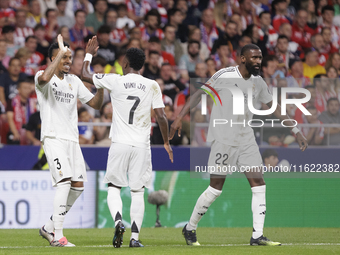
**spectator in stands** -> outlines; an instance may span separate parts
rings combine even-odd
[[[36,51],[40,53],[45,57],[47,57],[48,53],[49,43],[45,38],[46,30],[44,26],[40,24],[38,24],[34,29],[34,35],[37,39],[37,47]],[[66,41],[63,33],[61,31],[64,41]],[[59,29],[62,30],[62,27]],[[67,32],[68,34],[68,30],[67,28]]]
[[[80,47],[84,48],[85,46],[84,38],[85,38],[90,35],[91,35],[91,31],[85,27],[86,16],[86,12],[82,10],[77,10],[75,13],[75,25],[70,30],[70,38],[72,42],[70,46],[74,49],[78,47]]]
[[[251,44],[251,39],[248,35],[244,34],[243,34],[240,39],[238,43],[238,48],[234,49],[232,50],[234,50],[232,54],[234,60],[235,58],[236,60],[237,51],[240,51],[245,45],[250,44]]]
[[[262,158],[264,166],[268,167],[267,168],[267,169],[271,169],[276,166],[277,166],[279,162],[278,155],[277,151],[273,149],[266,149],[262,154]]]
[[[231,45],[229,41],[223,41],[219,40],[217,45],[217,49],[216,53],[213,57],[216,63],[217,69],[225,68],[227,67],[237,65],[232,57],[230,50]]]
[[[128,17],[134,21],[138,26],[142,21],[147,12],[151,10],[151,6],[148,0],[126,0],[126,3],[128,11]]]
[[[272,27],[271,22],[271,13],[268,11],[264,11],[259,14],[260,24],[258,28],[259,38],[260,41],[265,41],[266,45],[267,51],[272,52],[273,52],[276,44],[276,41],[278,37],[276,30]]]
[[[332,36],[331,29],[328,27],[323,27],[321,31],[321,34],[323,38],[325,45],[325,53],[329,54],[333,53],[338,52],[338,48],[336,48],[332,42]]]
[[[319,52],[318,62],[321,66],[325,66],[325,64],[329,56],[329,55],[326,51],[325,46],[326,46],[322,35],[320,34],[314,34],[311,38],[312,47],[317,50],[318,54]]]
[[[17,92],[17,86],[20,81],[26,79],[26,74],[21,72],[21,63],[19,59],[15,58],[11,58],[9,62],[8,72],[4,73],[0,76],[0,100],[4,106],[6,106],[8,100],[12,99],[16,96]]]
[[[76,57],[78,58],[73,58],[72,64],[70,70],[70,74],[73,74],[79,77],[80,77],[81,73],[82,66],[83,62],[83,60],[84,59]]]
[[[316,74],[313,80],[314,85],[316,89],[316,105],[317,109],[321,109],[323,112],[326,108],[326,106],[327,100],[333,97],[337,97],[335,91],[330,90],[329,86],[329,82],[326,74]]]
[[[25,73],[26,75],[31,76],[33,72],[34,74],[35,72],[35,70],[28,66],[27,63],[29,60],[31,56],[31,54],[27,48],[23,47],[24,48],[20,48],[16,53],[14,57],[19,59],[20,60],[21,68],[21,72]]]
[[[306,138],[308,142],[309,145],[320,145],[322,142],[324,135],[324,129],[321,125],[321,123],[318,119],[318,113],[317,109],[313,106],[308,106],[306,109],[312,114],[310,115],[304,115],[304,120],[303,124],[309,124],[318,125],[318,127],[312,126],[314,127],[304,126],[301,129],[301,131]]]
[[[65,12],[67,16],[74,17],[76,11],[78,10],[82,10],[87,14],[93,13],[94,11],[94,9],[92,3],[96,2],[95,1],[81,0],[68,0],[66,6],[66,10]]]
[[[2,27],[10,25],[14,25],[16,21],[15,18],[15,12],[10,6],[10,1],[8,0],[4,0],[0,1],[0,27]]]
[[[146,13],[144,20],[144,25],[145,26],[141,27],[142,37],[142,41],[147,42],[150,38],[151,36],[155,36],[159,38],[159,39],[163,39],[164,37],[163,31],[159,28],[161,21],[161,17],[157,10],[156,9],[152,9]]]
[[[104,23],[104,16],[108,8],[107,1],[108,0],[96,0],[94,6],[95,11],[94,12],[87,15],[85,25],[90,32],[91,30],[91,33],[97,33],[97,31]]]
[[[208,78],[207,75],[207,71],[208,71],[206,63],[202,62],[203,63],[198,63],[195,68],[195,76],[199,78]],[[203,83],[207,80],[206,79],[202,81]]]
[[[313,0],[302,0],[301,3],[301,9],[302,9],[306,10],[308,14],[307,17],[307,23],[308,27],[314,30],[317,28],[317,17],[315,11],[315,4]]]
[[[30,36],[26,38],[25,43],[25,47],[29,52],[31,54],[29,59],[27,60],[25,69],[25,73],[28,75],[34,75],[38,70],[38,69],[42,62],[45,58],[40,52],[37,52],[38,41],[36,37],[34,36]]]
[[[6,56],[7,46],[7,45],[5,41],[1,39],[0,40],[0,75],[5,72],[7,72],[7,68],[9,63],[10,58],[7,54]]]
[[[262,76],[265,81],[270,89],[272,89],[272,87],[276,87],[277,81],[274,76],[275,73],[278,65],[278,61],[276,57],[277,56],[269,55],[268,55],[263,58],[263,59],[261,67],[262,69],[263,76]]]
[[[335,94],[339,96],[338,97],[340,96],[340,81],[339,76],[335,67],[331,66],[330,67],[326,69],[327,76],[329,80],[329,86],[330,86],[333,91],[334,89]]]
[[[101,146],[105,146],[109,147],[110,146],[112,142],[110,138],[109,139],[110,129],[110,125],[106,126],[95,126],[93,130],[95,135],[96,145]],[[106,101],[102,106],[100,110],[100,119],[96,118],[94,122],[111,123],[112,123],[112,105],[110,101]]]
[[[309,85],[304,88],[306,89],[310,92],[311,96],[310,100],[304,104],[303,105],[305,108],[310,107],[314,107],[317,109],[317,113],[318,115],[323,111],[326,109],[324,107],[317,104],[316,99],[316,90],[314,85]],[[303,123],[306,122],[305,116],[299,108],[297,108],[294,115],[294,119],[299,123]]]
[[[289,51],[293,53],[294,54],[299,55],[299,52],[301,49],[300,45],[297,42],[291,41],[292,33],[292,26],[288,23],[283,23],[280,27],[279,31],[279,35],[285,35],[289,40],[289,45],[288,47]]]
[[[325,68],[318,64],[318,57],[319,55],[317,51],[313,48],[307,48],[305,51],[305,61],[303,64],[304,71],[304,75],[312,80],[316,74],[324,74],[326,73]]]
[[[214,59],[210,58],[207,58],[205,61],[205,62],[207,66],[207,77],[209,78],[211,77],[216,73],[217,69],[216,63]]]
[[[17,10],[16,13],[16,20],[15,29],[14,40],[14,44],[18,45],[22,48],[25,44],[25,38],[31,35],[33,35],[33,30],[31,27],[27,27],[26,24],[27,12],[23,10]]]
[[[188,41],[189,29],[187,24],[183,24],[183,15],[181,10],[179,9],[177,9],[173,8],[175,9],[170,9],[168,12],[168,16],[169,24],[175,27],[176,34],[176,38],[178,39],[183,43]]]
[[[22,145],[27,144],[26,139],[25,130],[24,126],[28,121],[29,116],[34,113],[36,109],[31,109],[29,101],[29,97],[32,91],[31,86],[29,81],[25,80],[19,82],[17,87],[18,93],[15,97],[7,102],[6,110],[10,131],[8,134],[7,144],[20,144]]]
[[[224,32],[224,38],[225,40],[229,40],[234,50],[235,49],[236,49],[238,45],[238,40],[239,42],[240,37],[237,32],[237,23],[233,22],[234,21],[230,21],[226,24]]]
[[[74,15],[67,14],[66,10],[67,2],[69,1],[65,0],[56,0],[57,12],[57,17],[58,25],[59,27],[66,26],[70,29],[74,26],[75,21],[74,20]],[[72,2],[71,0],[70,2]]]
[[[45,25],[46,31],[46,39],[50,42],[52,42],[55,37],[56,39],[58,28],[58,22],[57,15],[57,11],[53,9],[47,9],[45,15],[47,20],[47,24]]]
[[[123,71],[122,67],[124,58],[126,53],[126,49],[122,48],[118,51],[117,55],[116,60],[114,64],[114,65],[109,72],[118,74],[123,75]],[[108,72],[107,70],[106,72]],[[104,92],[105,94],[105,91]]]
[[[149,62],[145,63],[144,73],[143,71],[143,76],[150,79],[155,80],[159,78],[160,78],[160,73],[159,62],[160,56],[159,52],[155,51],[149,51],[148,61]]]
[[[289,61],[289,69],[290,71],[287,77],[287,83],[288,87],[298,87],[303,88],[311,83],[309,78],[304,76],[303,73],[303,64],[301,60],[297,57],[295,58],[290,58]]]
[[[163,92],[165,88],[164,81],[160,78],[156,79],[155,81],[159,84],[162,95],[162,97],[164,105],[168,104],[172,106],[173,104],[173,102],[171,98],[163,93]]]
[[[202,36],[201,31],[198,27],[194,27],[189,33],[188,40],[200,41],[200,51],[199,55],[202,60],[203,60],[207,59],[210,55],[210,53],[211,53],[206,44],[202,40]],[[183,54],[187,54],[188,43],[186,41],[185,43],[181,43],[183,52]]]
[[[178,1],[174,3],[176,4],[175,8],[179,9],[182,13],[183,17],[183,22],[181,23],[188,25],[188,26],[191,31],[194,27],[198,27],[199,25],[199,18],[195,15],[193,15],[194,9],[195,8],[194,6],[190,6],[190,9],[186,0],[178,0]]]
[[[253,23],[257,25],[257,20],[256,13],[252,11],[253,9],[251,0],[240,0],[239,3],[240,8],[239,8],[241,16],[242,24],[242,29],[244,30],[246,29],[248,25],[253,24]]]
[[[85,49],[80,47],[76,48],[74,51],[73,58],[80,58],[84,59],[85,57]]]
[[[161,42],[161,44],[162,50],[167,52],[174,56],[175,61],[178,66],[178,64],[180,59],[183,53],[182,48],[180,44],[176,39],[175,29],[176,28],[171,25],[166,25],[164,28],[164,38]]]
[[[311,37],[314,33],[314,30],[309,27],[308,28],[307,22],[308,14],[306,10],[301,9],[297,12],[296,17],[296,19],[292,27],[292,35],[291,40],[297,43],[302,47],[305,48],[310,48],[311,46]]]
[[[327,100],[327,110],[321,113],[318,118],[322,123],[327,124],[340,124],[339,101],[337,98],[331,98]],[[324,134],[323,145],[340,145],[340,128],[336,127],[325,127],[324,130]]]
[[[291,23],[291,20],[287,17],[286,12],[287,14],[287,5],[288,7],[286,0],[274,0],[272,3],[272,13],[274,17],[273,16],[272,22],[273,28],[277,31],[279,31],[280,26],[284,23]]]
[[[289,40],[286,36],[282,35],[280,35],[277,40],[276,50],[276,54],[275,54],[277,58],[279,63],[278,67],[279,71],[280,69],[284,74],[286,77],[289,69],[289,60],[295,58],[295,57],[291,52],[290,53],[288,48],[289,46]]]
[[[99,48],[97,52],[97,55],[103,57],[111,66],[113,65],[116,58],[117,50],[117,49],[110,41],[110,34],[111,30],[109,26],[105,25],[102,25],[98,30],[97,35]]]
[[[79,144],[93,144],[95,139],[95,137],[93,131],[93,126],[78,126],[79,136]],[[87,109],[83,107],[78,110],[78,118],[79,122],[89,122],[87,123],[93,122],[93,118],[87,110]]]
[[[124,30],[120,28],[117,28],[117,21],[118,15],[116,11],[112,9],[109,9],[106,14],[105,17],[105,24],[109,26],[111,29],[110,38],[110,42],[115,46],[119,48],[126,45],[128,43],[128,39],[126,34]]]
[[[334,12],[334,7],[330,5],[329,5],[322,7],[322,23],[318,26],[317,31],[319,33],[321,32],[322,28],[327,27],[331,29],[331,33],[332,43],[335,48],[339,48],[340,44],[340,28],[336,26],[333,24]]]
[[[6,55],[10,57],[12,57],[14,56],[16,51],[20,48],[20,46],[15,44],[14,40],[14,36],[15,28],[12,26],[6,26],[2,28],[2,35],[4,40],[5,40],[7,47]]]
[[[160,74],[161,79],[164,81],[164,85],[165,87],[163,93],[168,96],[174,101],[177,92],[184,90],[187,87],[177,78],[177,74],[173,71],[172,66],[168,63],[163,63],[161,67]]]
[[[325,68],[327,69],[328,68],[331,66],[335,67],[336,71],[337,70],[339,76],[340,74],[340,53],[336,53],[338,52],[331,54],[327,61],[326,62]]]
[[[210,9],[205,9],[202,13],[202,20],[199,27],[201,31],[202,35],[202,41],[207,44],[209,50],[211,51],[214,41],[218,39],[219,36],[222,32],[214,23],[213,11]],[[244,0],[247,1],[249,0]]]
[[[47,22],[47,20],[42,16],[41,12],[41,8],[40,4],[38,0],[33,0],[29,2],[29,12],[27,16],[26,23],[27,26],[33,28],[38,24],[40,23],[45,26]]]
[[[135,38],[133,39],[130,38],[130,39],[126,47],[126,50],[130,48],[137,48],[142,49],[142,47],[141,40]]]
[[[243,34],[246,35],[248,35],[251,39],[252,43],[258,45],[262,52],[263,57],[264,56],[267,55],[267,49],[266,45],[268,40],[268,37],[267,36],[262,38],[262,41],[260,38],[258,25],[257,27],[255,24],[251,24],[247,26],[246,30],[244,30]]]
[[[128,17],[128,13],[127,6],[124,4],[119,4],[117,10],[118,15],[117,24],[117,28],[128,30],[134,28],[136,25],[134,21]]]
[[[37,146],[40,146],[41,144],[40,138],[41,132],[41,124],[40,111],[37,111],[30,116],[27,125],[25,126],[26,132],[26,137],[30,144]]]
[[[195,72],[195,68],[198,63],[202,63],[203,61],[199,58],[200,42],[198,41],[189,41],[188,44],[188,54],[182,55],[179,62],[178,66],[178,70],[180,71],[181,76],[185,81],[189,81],[189,74]]]

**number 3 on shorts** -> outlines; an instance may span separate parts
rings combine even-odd
[[[57,158],[53,160],[56,161],[57,166],[57,170],[60,170],[61,169],[61,165],[59,161],[59,158]]]

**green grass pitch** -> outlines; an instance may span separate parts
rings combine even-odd
[[[50,247],[45,239],[41,238],[38,233],[38,229],[26,229],[22,230],[12,229],[0,229],[0,254],[108,254],[174,254],[178,255],[183,254],[193,254],[197,255],[204,254],[262,254],[297,254],[302,255],[306,254],[310,255],[317,254],[340,254],[340,228],[265,228],[265,236],[275,241],[280,241],[283,245],[279,247],[266,247],[250,246],[249,241],[251,232],[251,228],[197,228],[198,242],[202,243],[200,247],[187,246],[181,233],[181,229],[175,228],[143,228],[139,238],[145,246],[144,248],[128,248],[130,233],[129,228],[124,235],[124,243],[122,247],[118,249],[112,248],[113,229],[64,229],[64,235],[77,246],[71,248],[55,247]]]

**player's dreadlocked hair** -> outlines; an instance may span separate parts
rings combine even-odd
[[[251,50],[260,50],[260,49],[257,45],[253,44],[249,44],[245,45],[241,50],[241,54],[239,55],[244,56],[245,54],[245,53]]]
[[[129,48],[126,53],[126,57],[129,63],[130,67],[134,69],[135,71],[139,71],[143,66],[145,61],[145,54],[141,49],[135,48]]]
[[[51,61],[52,61],[52,58],[53,50],[58,49],[59,49],[59,47],[58,42],[53,42],[55,43],[52,43],[48,50],[48,56]],[[70,45],[66,42],[64,42],[64,46],[70,47]]]

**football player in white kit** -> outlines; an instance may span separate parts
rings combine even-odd
[[[151,177],[152,171],[150,142],[151,120],[151,108],[154,109],[164,142],[164,146],[172,163],[173,161],[173,154],[168,139],[168,123],[165,114],[161,91],[157,82],[153,80],[145,78],[139,74],[139,70],[143,67],[145,60],[145,55],[142,50],[135,48],[130,48],[126,53],[122,66],[124,75],[112,74],[97,74],[91,75],[88,70],[92,56],[86,54],[85,60],[90,60],[84,62],[82,70],[82,80],[93,84],[98,88],[104,88],[109,90],[113,109],[112,122],[110,133],[110,137],[112,141],[109,152],[106,173],[104,180],[108,185],[108,192],[107,201],[110,212],[115,223],[115,231],[113,239],[113,245],[116,249],[121,246],[123,242],[123,235],[125,228],[122,222],[122,201],[120,195],[121,187],[129,186],[131,191],[131,205],[130,209],[131,225],[131,230],[130,247],[144,247],[139,241],[139,236],[144,214],[144,187],[149,188],[151,184]],[[87,47],[91,47],[90,41]]]
[[[79,144],[77,105],[77,98],[82,102],[96,109],[100,109],[103,99],[103,89],[98,89],[95,96],[88,90],[80,79],[74,75],[68,74],[72,61],[72,55],[68,45],[64,45],[62,36],[58,35],[58,42],[51,45],[48,52],[49,57],[52,62],[44,71],[39,71],[35,76],[35,87],[40,108],[41,123],[41,139],[50,169],[53,185],[56,189],[53,206],[53,214],[46,224],[41,228],[39,232],[42,237],[48,240],[51,246],[70,247],[75,245],[69,242],[63,234],[63,224],[65,216],[84,189],[83,181],[87,181],[86,169],[83,156]]]
[[[245,174],[251,187],[252,195],[253,231],[250,241],[250,245],[261,245],[274,246],[281,245],[281,243],[271,241],[263,236],[263,231],[266,209],[266,201],[265,197],[266,187],[262,172],[260,167],[262,162],[258,146],[257,146],[252,128],[250,126],[234,125],[217,125],[213,126],[213,119],[226,119],[231,122],[239,124],[243,122],[248,123],[252,118],[252,114],[247,107],[248,89],[252,89],[252,97],[254,105],[259,102],[266,104],[270,109],[272,105],[272,96],[268,89],[267,85],[259,75],[262,58],[262,53],[258,46],[252,44],[248,44],[241,49],[241,65],[234,67],[230,67],[222,69],[215,73],[202,88],[211,92],[211,87],[217,91],[221,98],[222,106],[213,106],[210,121],[207,140],[211,143],[211,150],[208,162],[208,166],[221,165],[236,167],[240,169],[249,169]],[[227,173],[228,171],[210,172],[210,186],[202,194],[198,199],[188,224],[183,228],[182,232],[188,245],[200,245],[197,240],[196,231],[198,223],[209,207],[221,194]],[[184,107],[175,120],[170,129],[170,139],[172,138],[177,129],[180,135],[181,127],[181,119],[193,108],[200,102],[204,90],[198,89],[192,96],[190,100]],[[244,97],[245,111],[245,115],[233,115],[233,96],[230,91],[237,88],[243,92]],[[297,127],[291,129],[295,134],[301,150],[304,151],[307,147],[307,141]],[[274,113],[279,120],[290,119],[287,115],[281,115],[281,108],[279,104]],[[287,126],[293,126],[292,121],[286,121]]]

